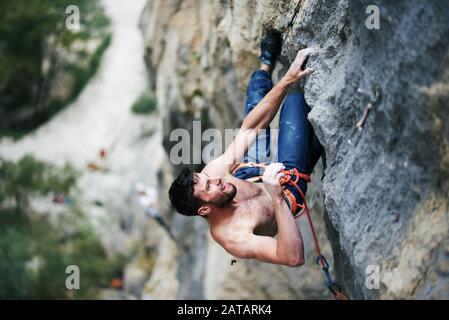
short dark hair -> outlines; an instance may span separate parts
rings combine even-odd
[[[198,210],[201,205],[201,200],[194,196],[194,172],[188,168],[184,168],[177,178],[173,182],[169,190],[169,195],[170,201],[173,207],[181,214],[188,216],[193,216],[198,215]]]

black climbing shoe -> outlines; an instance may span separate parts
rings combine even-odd
[[[271,31],[262,39],[260,47],[261,47],[261,54],[259,58],[260,61],[265,64],[274,67],[276,60],[282,49],[282,35],[280,31],[274,30]]]

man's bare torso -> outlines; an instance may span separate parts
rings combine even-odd
[[[237,189],[237,193],[231,206],[227,208],[223,209],[222,216],[223,218],[211,224],[211,234],[213,238],[222,244],[229,239],[239,238],[250,232],[257,235],[274,237],[277,233],[277,228],[275,214],[270,196],[262,183],[255,183],[239,179],[229,174],[222,177],[225,182],[234,184]]]

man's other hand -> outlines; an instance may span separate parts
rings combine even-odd
[[[263,175],[262,180],[267,190],[270,194],[273,200],[278,197],[282,196],[283,192],[282,187],[279,180],[284,174],[279,172],[286,167],[281,163],[274,163],[267,166]]]

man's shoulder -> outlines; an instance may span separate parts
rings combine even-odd
[[[234,166],[225,163],[225,159],[221,156],[211,161],[206,165],[202,171],[203,172],[210,175],[219,176],[229,175],[231,170],[230,169]]]
[[[210,232],[211,236],[217,243],[221,244],[222,242],[226,242],[226,232],[223,227],[214,226],[216,227],[210,227]]]

